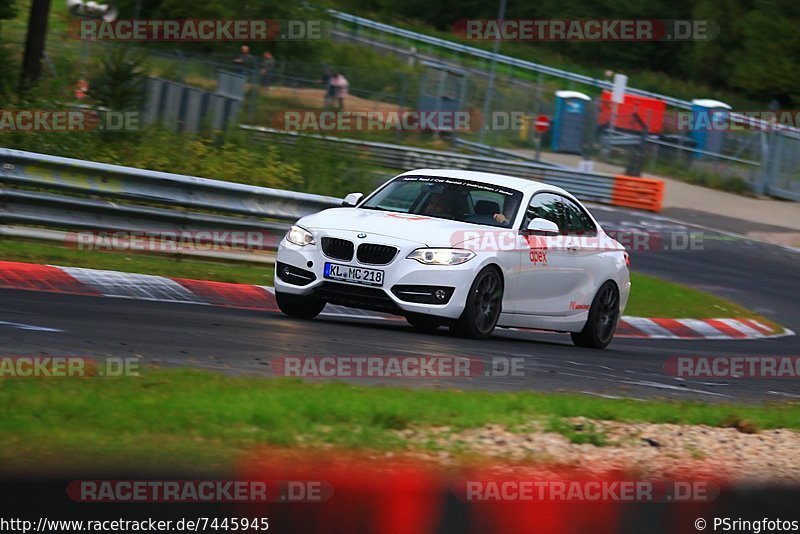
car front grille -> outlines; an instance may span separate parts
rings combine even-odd
[[[354,251],[354,245],[352,241],[337,238],[323,237],[321,240],[322,250],[325,256],[334,259],[346,261],[352,260]]]
[[[393,246],[365,243],[358,246],[357,258],[360,263],[375,265],[384,265],[388,264],[394,259],[397,254],[399,249]]]

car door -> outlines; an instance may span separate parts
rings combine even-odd
[[[599,273],[605,272],[601,264],[601,249],[596,225],[583,207],[572,199],[562,196],[561,200],[564,225],[561,229],[565,259],[569,272],[569,293],[564,302],[565,313],[569,315],[580,313],[589,309],[597,289],[601,281],[597,279]]]
[[[522,205],[522,193],[511,195],[495,191],[488,191],[476,189],[467,196],[466,211],[469,215],[465,218],[466,222],[483,226],[484,230],[472,229],[463,232],[462,237],[469,236],[469,241],[459,244],[467,248],[487,252],[493,256],[493,260],[501,269],[504,280],[504,288],[502,310],[507,313],[514,310],[516,290],[519,282],[520,250],[526,247],[526,242],[513,225],[515,221],[524,210]],[[501,214],[503,219],[495,218]]]
[[[565,223],[561,196],[553,192],[540,192],[533,195],[526,209],[525,217],[522,222],[521,231],[529,245],[520,251],[520,267],[517,290],[513,302],[513,308],[507,311],[520,314],[551,315],[561,315],[565,313],[565,305],[572,293],[577,276],[572,270],[567,252],[564,247],[561,235],[535,235],[526,230],[528,223],[534,218],[544,218],[557,224],[559,229],[564,228]]]

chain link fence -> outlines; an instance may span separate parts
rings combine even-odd
[[[603,80],[576,75],[567,77],[562,71],[548,74],[499,63],[490,108],[494,113],[513,112],[553,116],[555,91],[564,89],[584,91],[592,100],[592,105],[588,105],[580,157],[617,165],[634,174],[641,172],[671,176],[736,191],[771,195],[793,200],[800,200],[800,134],[789,131],[769,132],[752,128],[741,131],[721,132],[721,143],[712,150],[699,149],[689,132],[677,130],[668,120],[663,132],[621,131],[611,135],[608,129],[599,127],[599,99]],[[458,53],[447,47],[403,37],[402,32],[386,33],[380,29],[345,18],[338,19],[331,36],[343,42],[357,43],[412,61],[440,61],[450,68],[463,71],[470,80],[466,108],[479,109],[484,105],[489,75],[489,61]],[[529,149],[533,153],[534,137],[527,128],[520,131],[498,130],[487,132],[482,137],[481,142],[492,147]],[[666,98],[668,115],[674,116],[687,108],[685,101],[678,108],[675,99]],[[551,138],[546,134],[543,141],[545,160],[553,156],[545,152]]]

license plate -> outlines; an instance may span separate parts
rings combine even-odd
[[[385,271],[343,265],[326,262],[324,266],[324,277],[330,279],[355,283],[374,286],[383,286],[384,272]]]

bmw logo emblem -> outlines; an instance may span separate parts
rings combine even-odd
[[[362,239],[367,237],[367,234],[362,232],[362,233],[357,234],[357,237]]]

